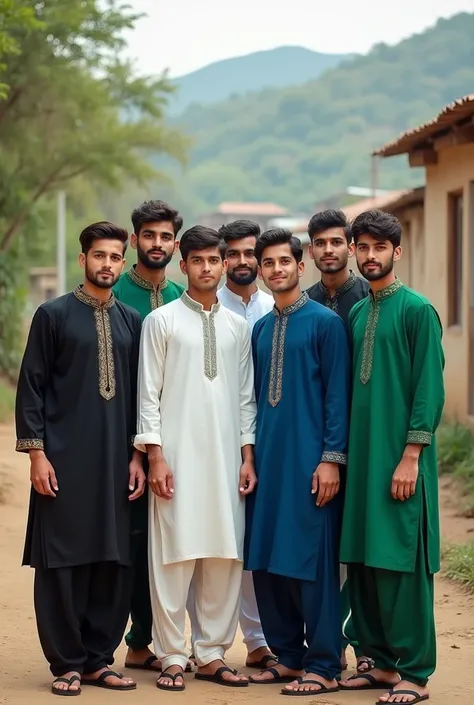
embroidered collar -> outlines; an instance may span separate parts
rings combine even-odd
[[[79,301],[96,309],[108,309],[112,307],[115,303],[115,298],[112,292],[110,297],[106,302],[102,302],[84,292],[82,285],[78,285],[73,293]]]
[[[374,294],[370,290],[370,294],[373,300],[377,302],[387,298],[391,296],[396,293],[399,289],[403,287],[403,284],[400,279],[396,278],[394,282],[388,286],[378,291]]]
[[[228,287],[224,284],[220,289],[220,293],[227,297],[245,305],[242,297],[234,292]],[[261,294],[261,290],[257,288],[258,290],[251,295],[249,303],[253,302],[257,300]]]
[[[303,292],[299,298],[293,303],[289,305],[284,308],[280,312],[275,305],[273,309],[275,316],[286,316],[294,313],[305,305],[309,301],[309,297],[307,293]]]
[[[133,265],[128,271],[127,273],[130,279],[137,285],[145,289],[154,291],[155,289],[152,283],[137,273],[136,269],[136,265]],[[166,277],[165,277],[158,287],[158,291],[161,291],[167,287],[168,281]]]
[[[351,269],[348,279],[339,287],[335,291],[335,297],[340,297],[352,288],[356,283],[358,278]],[[321,279],[320,286],[323,292],[328,299],[332,298],[329,289],[325,286]]]
[[[181,299],[184,304],[189,308],[194,311],[198,313],[205,313],[203,305],[191,298],[186,292],[182,292]],[[212,306],[210,313],[215,313],[219,310],[220,306],[219,301]]]

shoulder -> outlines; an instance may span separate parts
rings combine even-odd
[[[122,315],[133,324],[141,327],[141,317],[137,310],[129,305],[116,298],[115,305]]]
[[[306,291],[310,299],[315,300],[319,299],[321,295],[321,291],[320,282],[316,282],[316,283],[309,287]]]
[[[258,290],[258,296],[260,301],[265,303],[273,308],[274,302],[273,296],[267,292],[260,288]]]
[[[41,304],[36,310],[34,316],[36,318],[40,318],[47,317],[51,320],[55,320],[69,309],[70,305],[78,301],[73,292],[68,293],[47,301]]]
[[[414,318],[419,319],[420,316],[425,316],[432,317],[438,321],[440,326],[441,324],[439,314],[429,299],[420,293],[405,286],[403,288],[403,304],[409,319]]]
[[[370,286],[369,282],[365,279],[361,277],[357,277],[357,281],[355,282],[354,287],[363,297],[367,296],[370,290]]]
[[[322,304],[314,300],[310,299],[306,304],[303,310],[308,314],[319,319],[324,322],[336,320],[341,320],[339,316],[334,311]]]

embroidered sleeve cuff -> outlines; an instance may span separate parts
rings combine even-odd
[[[243,434],[240,439],[241,447],[243,447],[247,445],[255,445],[255,435],[253,434]]]
[[[428,446],[431,445],[432,439],[432,432],[409,430],[407,437],[407,444],[416,444]]]
[[[16,443],[16,451],[21,452],[28,452],[31,450],[44,450],[44,441],[41,439],[18,439]]]
[[[321,462],[326,462],[337,463],[341,465],[347,465],[347,456],[346,454],[334,451],[326,451],[322,453]]]
[[[141,452],[145,453],[147,452],[146,445],[155,445],[162,446],[162,441],[160,433],[146,433],[144,434],[137,434],[134,439],[134,447]]]

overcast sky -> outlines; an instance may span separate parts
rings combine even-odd
[[[179,76],[221,59],[284,45],[298,45],[327,53],[366,52],[377,42],[394,43],[433,24],[440,17],[448,17],[460,11],[474,11],[474,0],[396,0],[390,3],[373,0],[323,0],[322,8],[316,0],[127,0],[136,12],[143,12],[148,15],[138,23],[135,31],[129,37],[129,55],[137,60],[139,73],[156,74],[169,67],[171,76]]]

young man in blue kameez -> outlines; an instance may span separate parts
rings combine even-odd
[[[301,242],[287,230],[276,229],[265,232],[257,241],[256,252],[260,275],[274,296],[275,308],[254,325],[253,338],[256,395],[258,404],[255,455],[258,483],[256,492],[247,502],[246,568],[253,571],[256,594],[263,629],[269,648],[280,658],[277,665],[251,677],[251,683],[288,683],[281,692],[285,695],[317,695],[337,692],[341,661],[340,597],[338,555],[342,507],[340,467],[346,464],[350,383],[349,348],[344,324],[339,316],[301,292],[300,278],[304,270]]]

